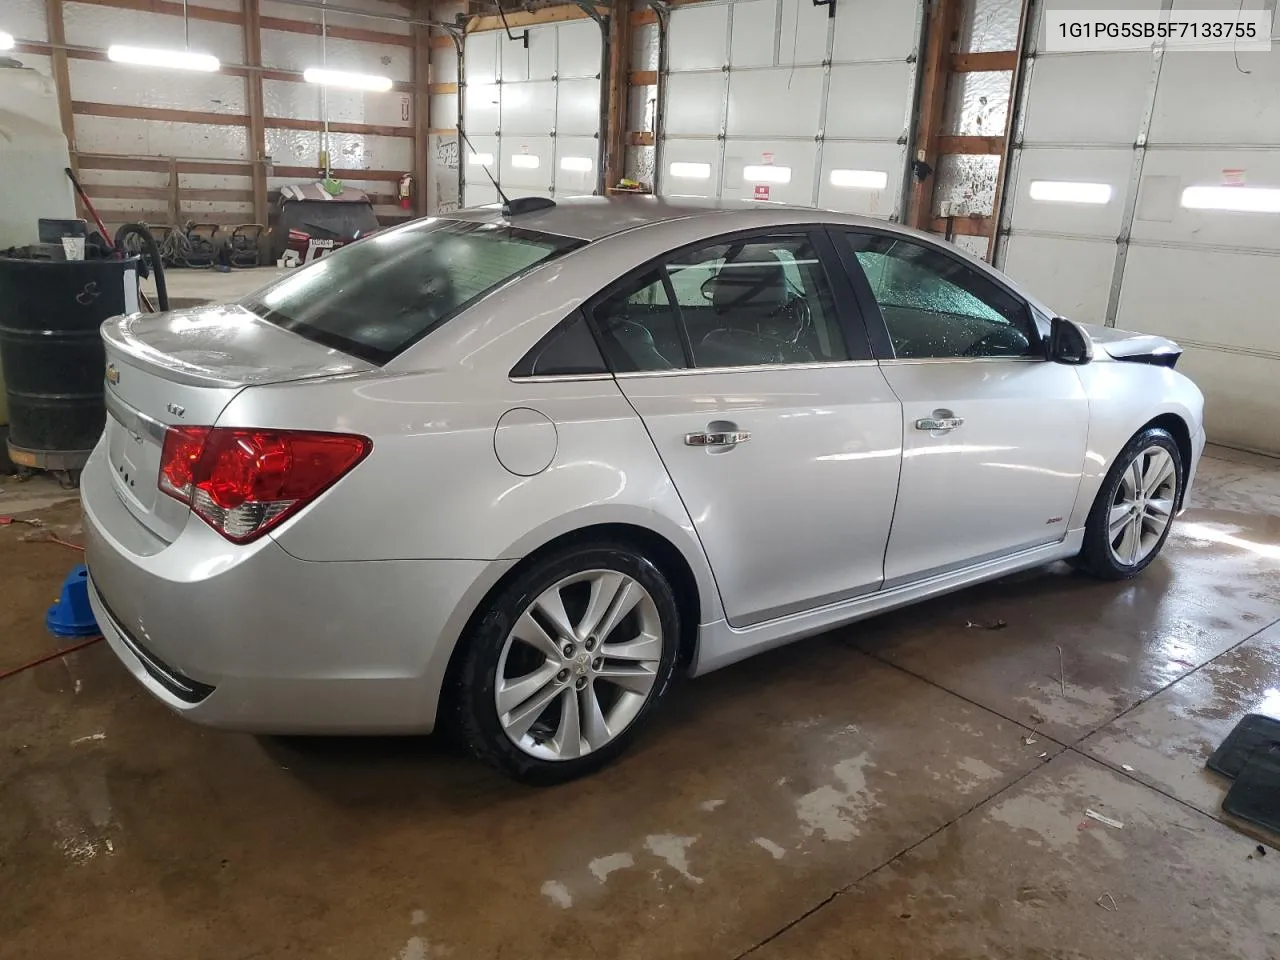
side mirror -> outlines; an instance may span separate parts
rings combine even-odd
[[[1085,332],[1076,324],[1064,318],[1056,316],[1051,319],[1051,330],[1048,349],[1048,359],[1054,362],[1071,365],[1081,365],[1089,363],[1092,359],[1092,342]]]

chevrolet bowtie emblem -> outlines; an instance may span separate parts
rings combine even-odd
[[[112,385],[117,385],[120,381],[120,374],[118,370],[114,365],[109,363],[106,368],[105,374],[105,378],[108,383]]]

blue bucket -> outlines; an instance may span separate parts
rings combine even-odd
[[[50,608],[46,617],[47,628],[56,637],[80,637],[96,635],[100,632],[88,598],[88,574],[85,565],[76,565],[64,580],[59,599]]]

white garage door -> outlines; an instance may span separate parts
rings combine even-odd
[[[1206,419],[1211,441],[1280,454],[1280,324],[1276,324],[1276,280],[1280,269],[1280,45],[1268,53],[1187,51],[1039,54],[1034,60],[1021,118],[1022,150],[1012,159],[1006,237],[996,263],[1037,292],[1057,311],[1077,319],[1169,336],[1186,348],[1178,368],[1194,378],[1207,396]],[[1237,0],[1178,0],[1173,10],[1216,8],[1234,16]],[[1160,9],[1159,0],[1126,0],[1129,8]],[[1259,9],[1260,0],[1246,0],[1249,9]]]
[[[460,147],[464,160],[464,206],[496,202],[498,197],[484,171],[485,164],[509,196],[569,196],[595,193],[599,175],[601,103],[600,83],[602,40],[600,27],[590,19],[529,28],[527,49],[519,38],[510,41],[503,30],[472,33],[465,39],[463,74],[464,127],[475,151]]]
[[[664,195],[739,198],[817,206],[887,218],[901,213],[921,23],[921,4],[910,0],[839,0],[834,18],[810,0],[734,0],[677,7],[671,11],[664,130],[657,190]]]

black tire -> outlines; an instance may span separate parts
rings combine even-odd
[[[565,782],[598,770],[625,751],[668,689],[678,657],[680,621],[675,595],[665,575],[637,549],[618,541],[573,545],[538,559],[489,599],[459,643],[463,645],[459,665],[451,674],[448,696],[451,730],[469,752],[513,779],[531,785],[544,786]],[[595,569],[608,569],[630,576],[648,592],[655,604],[662,629],[662,650],[653,685],[647,700],[627,727],[603,746],[575,759],[547,760],[530,755],[513,743],[502,727],[495,702],[496,672],[502,648],[517,619],[545,591],[572,574]]]
[[[1101,579],[1122,580],[1134,577],[1149,565],[1160,553],[1172,527],[1172,518],[1149,554],[1132,564],[1121,563],[1113,554],[1108,526],[1111,507],[1116,503],[1124,474],[1137,456],[1152,447],[1159,447],[1171,456],[1175,470],[1174,504],[1181,501],[1186,470],[1179,449],[1172,436],[1163,428],[1151,427],[1140,432],[1132,438],[1116,458],[1103,481],[1088,518],[1082,549],[1075,562],[1077,567]]]

